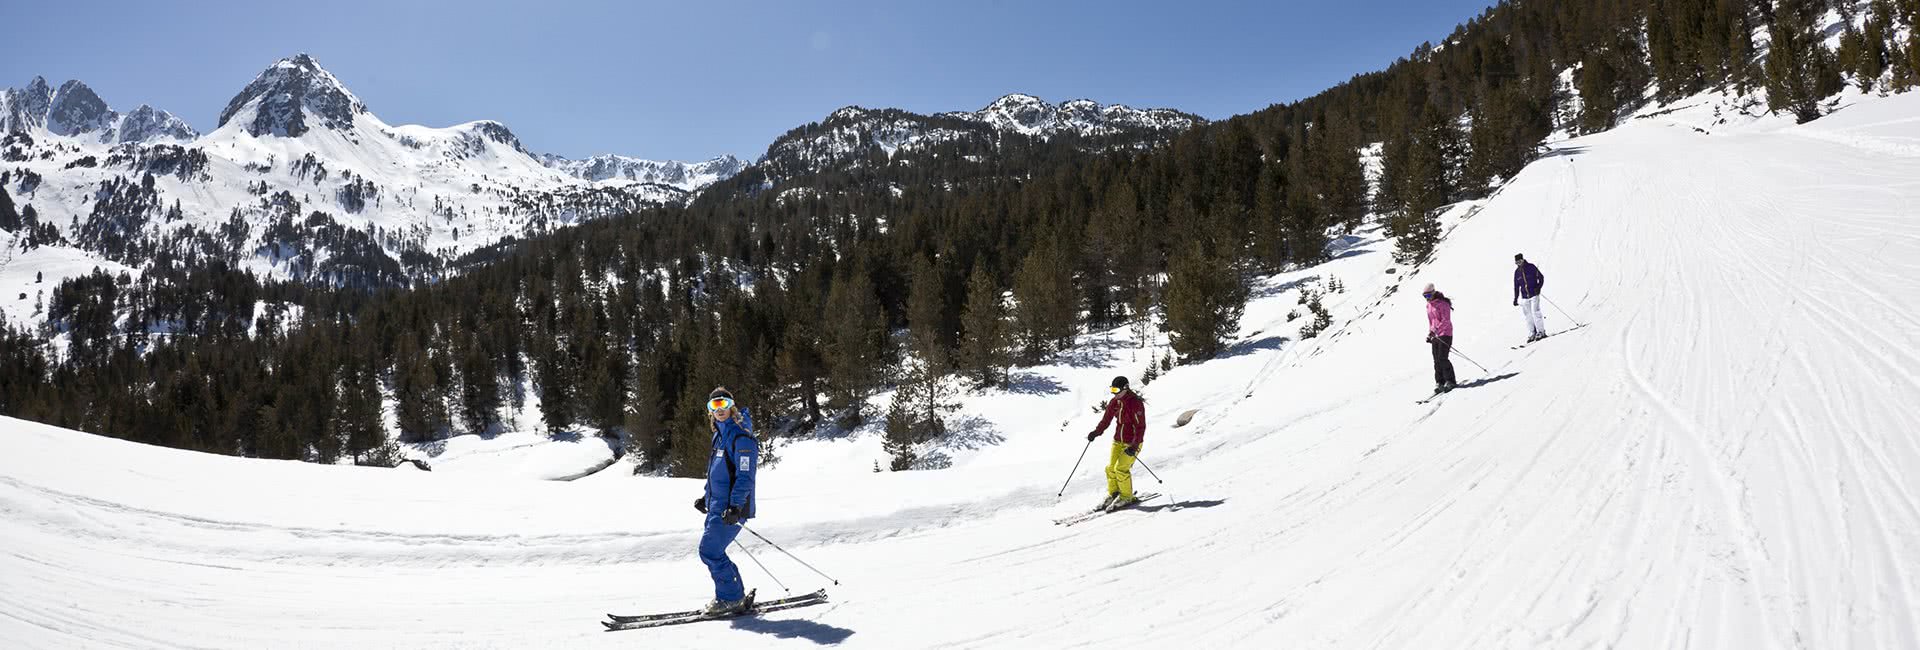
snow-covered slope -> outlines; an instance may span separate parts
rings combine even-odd
[[[830,605],[723,623],[606,634],[593,622],[604,612],[691,608],[711,597],[705,570],[695,558],[697,481],[599,474],[573,484],[239,459],[159,449],[0,418],[0,640],[13,647],[816,647],[875,647],[1905,648],[1920,646],[1920,481],[1920,399],[1920,283],[1920,93],[1859,102],[1803,127],[1773,119],[1695,130],[1707,117],[1682,110],[1558,144],[1489,200],[1455,207],[1433,262],[1416,273],[1390,272],[1389,245],[1370,230],[1345,241],[1335,262],[1261,281],[1237,342],[1221,359],[1175,370],[1147,387],[1150,429],[1135,483],[1174,498],[1070,528],[1049,521],[1099,498],[1098,459],[1082,464],[1062,502],[1053,498],[1095,418],[1086,408],[1113,373],[1137,374],[1147,360],[1125,329],[1091,335],[1057,366],[1019,370],[1016,392],[969,396],[947,471],[870,473],[879,445],[871,434],[788,445],[762,478],[755,530],[840,580]],[[1414,405],[1430,384],[1418,287],[1430,281],[1453,296],[1459,350],[1488,369],[1456,359],[1465,386],[1431,405]],[[1524,326],[1508,301],[1512,253],[1524,252],[1547,273],[1546,296],[1587,325],[1550,310],[1551,339],[1516,351]],[[1339,279],[1345,290],[1325,296],[1335,323],[1325,335],[1300,341],[1299,292]],[[748,535],[742,543],[797,592],[825,581]],[[766,596],[782,591],[737,549],[748,582]],[[1185,409],[1200,409],[1189,427],[1170,427]]]

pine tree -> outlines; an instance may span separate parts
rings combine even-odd
[[[1287,218],[1284,231],[1290,262],[1301,265],[1308,265],[1320,262],[1325,258],[1327,239],[1326,234],[1328,223],[1322,211],[1323,203],[1304,186],[1296,185],[1287,192]]]
[[[1774,7],[1774,19],[1769,28],[1771,43],[1765,66],[1769,108],[1773,111],[1790,111],[1800,124],[1821,117],[1819,101],[1839,90],[1842,83],[1835,58],[1821,43],[1815,20],[1825,8],[1825,3],[1818,0],[1778,0]]]
[[[1359,152],[1358,136],[1344,119],[1329,118],[1326,126],[1315,131],[1318,144],[1313,150],[1315,154],[1313,168],[1317,176],[1315,181],[1321,214],[1329,224],[1337,224],[1349,233],[1360,227],[1369,209],[1367,194],[1369,190]]]
[[[821,350],[822,344],[810,318],[797,318],[786,330],[776,361],[779,376],[794,384],[794,394],[798,395],[798,408],[805,417],[802,427],[810,431],[822,418],[820,397],[826,370],[825,362]]]
[[[1408,143],[1404,169],[1400,169],[1401,209],[1389,222],[1389,233],[1396,238],[1396,259],[1402,263],[1417,263],[1424,260],[1437,243],[1440,233],[1435,213],[1454,198],[1454,175],[1459,168],[1460,139],[1457,128],[1443,111],[1430,106],[1423,111],[1419,128]]]
[[[994,282],[984,262],[975,263],[968,285],[967,303],[962,318],[963,334],[959,358],[965,374],[982,387],[999,385],[1006,380],[1006,369],[1010,362],[1006,311],[1001,290]]]
[[[396,420],[403,440],[418,441],[431,439],[444,420],[444,407],[435,389],[435,378],[431,365],[424,352],[413,345],[411,340],[403,340],[403,345],[396,351],[394,374],[394,391],[396,403]]]
[[[0,187],[0,231],[6,231],[10,232],[20,230],[23,225],[22,220],[10,196],[3,187]]]
[[[253,454],[262,458],[289,460],[299,459],[302,455],[298,442],[280,419],[279,412],[273,404],[263,404],[257,408],[253,423],[259,443]]]
[[[836,278],[826,301],[824,348],[829,390],[834,408],[845,409],[845,425],[857,425],[864,417],[861,412],[867,399],[885,379],[888,340],[885,329],[885,315],[865,268],[857,268]]]
[[[1166,297],[1164,329],[1168,332],[1172,349],[1185,361],[1211,358],[1224,348],[1226,341],[1236,331],[1250,292],[1229,258],[1208,252],[1199,242],[1187,246],[1170,260]]]
[[[1020,267],[1013,290],[1016,303],[1012,312],[1015,331],[1024,359],[1029,362],[1036,362],[1071,341],[1075,332],[1078,310],[1073,289],[1071,265],[1062,249],[1052,237],[1044,237],[1034,246]]]
[[[923,254],[917,258],[913,267],[907,310],[910,337],[914,354],[928,363],[940,367],[948,365],[952,336],[945,328],[947,300],[943,267]]]
[[[357,465],[368,460],[367,456],[387,443],[385,431],[381,421],[381,403],[377,377],[371,370],[354,372],[347,380],[340,398],[340,408],[337,412],[335,426],[344,438],[345,453],[353,457]]]
[[[916,420],[913,405],[915,397],[910,386],[904,386],[896,392],[890,402],[885,421],[883,449],[891,457],[890,470],[901,471],[910,469],[917,458],[913,449],[919,424]]]
[[[623,425],[628,434],[627,452],[641,458],[641,467],[660,467],[666,464],[666,452],[670,447],[671,441],[662,402],[662,394],[657,369],[649,362],[644,361],[635,367],[629,378],[629,399],[625,413]]]
[[[1264,165],[1256,182],[1254,205],[1254,259],[1267,271],[1278,271],[1291,259],[1287,244],[1286,231],[1290,219],[1287,202],[1287,189],[1278,165]]]
[[[460,414],[467,431],[474,433],[483,433],[498,421],[498,411],[501,406],[501,386],[494,362],[477,341],[469,341],[465,348],[460,367]]]
[[[555,345],[546,345],[535,363],[535,374],[539,383],[541,420],[549,435],[569,430],[574,425],[572,384],[569,369],[571,365],[567,359],[567,352]]]

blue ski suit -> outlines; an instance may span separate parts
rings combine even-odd
[[[713,423],[714,433],[705,494],[707,508],[704,530],[699,546],[699,555],[708,568],[715,585],[715,598],[724,602],[745,598],[744,586],[738,568],[724,552],[741,531],[740,525],[729,525],[723,521],[723,512],[729,507],[739,509],[742,523],[755,514],[754,499],[755,475],[758,469],[758,446],[753,434],[750,415],[741,408],[735,418]]]

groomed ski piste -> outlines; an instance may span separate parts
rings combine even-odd
[[[1835,114],[1804,126],[1776,116],[1719,120],[1711,97],[1645,114],[1609,132],[1562,141],[1487,199],[1449,209],[1446,236],[1429,265],[1397,268],[1377,231],[1361,231],[1331,263],[1260,280],[1233,348],[1216,360],[1177,368],[1146,387],[1148,436],[1136,485],[1169,496],[1069,528],[1050,522],[1100,500],[1105,442],[1097,443],[1061,500],[1056,498],[1111,375],[1139,376],[1147,361],[1126,328],[1088,335],[1055,365],[1017,370],[1017,389],[966,396],[945,470],[872,473],[879,442],[865,434],[781,445],[779,464],[760,477],[758,532],[841,581],[837,587],[745,534],[741,541],[797,595],[827,586],[831,603],[758,616],[636,631],[602,632],[602,614],[689,610],[711,598],[711,583],[694,553],[701,518],[688,506],[700,482],[603,472],[569,483],[496,475],[359,468],[202,456],[0,418],[0,645],[12,648],[560,647],[1163,648],[1920,648],[1920,269],[1920,95],[1847,98]],[[1419,287],[1433,281],[1455,301],[1456,347],[1488,369],[1455,358],[1463,388],[1421,406],[1432,385]],[[1513,253],[1522,251],[1546,273],[1550,339],[1514,351],[1526,330],[1510,300]],[[1346,288],[1325,298],[1335,323],[1325,335],[1300,340],[1299,291],[1337,277]],[[788,595],[737,549],[732,554],[762,599]],[[1171,426],[1186,409],[1200,409],[1188,427]]]

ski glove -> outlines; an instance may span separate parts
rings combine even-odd
[[[728,525],[738,525],[743,518],[743,514],[740,508],[736,506],[729,506],[722,511],[722,521]]]
[[[1130,457],[1136,457],[1139,450],[1139,444],[1129,444],[1124,450],[1125,454]]]
[[[1087,440],[1090,442],[1098,438],[1102,433],[1098,431],[1092,431],[1087,436]]]
[[[695,509],[703,514],[707,513],[708,509],[707,510],[705,496],[696,498],[693,505]]]

